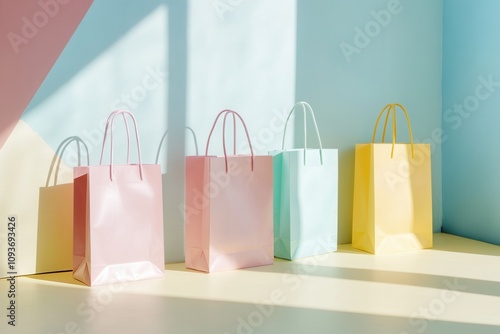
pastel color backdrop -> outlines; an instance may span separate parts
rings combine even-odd
[[[15,197],[31,199],[21,209],[2,205],[0,215],[19,214],[28,206],[36,217],[37,196],[25,196],[26,191],[38,191],[50,166],[50,156],[66,137],[78,135],[89,145],[91,165],[98,163],[104,118],[115,108],[130,109],[138,119],[144,161],[154,163],[162,135],[168,128],[169,134],[159,154],[164,173],[165,253],[167,262],[183,261],[184,219],[184,155],[195,155],[197,145],[203,155],[210,124],[219,110],[229,108],[238,111],[246,119],[256,152],[261,155],[280,147],[286,115],[296,101],[305,100],[314,107],[324,147],[339,148],[339,243],[350,243],[351,234],[354,144],[370,141],[377,113],[389,102],[401,102],[409,111],[416,141],[430,143],[432,148],[433,210],[434,231],[444,231],[500,244],[498,219],[499,177],[495,172],[500,156],[492,146],[497,135],[495,109],[499,103],[495,81],[499,80],[496,37],[500,29],[494,14],[500,7],[495,0],[418,0],[329,0],[307,1],[150,0],[139,3],[114,0],[60,4],[60,10],[17,54],[3,38],[1,69],[3,100],[0,133],[2,164],[16,164],[16,173],[1,166],[0,180]],[[0,3],[1,12],[10,20],[0,20],[1,34],[19,30],[25,16],[29,18],[40,9],[39,5]],[[286,146],[303,146],[302,119],[298,114],[287,136]],[[15,144],[25,133],[41,149],[34,157],[26,145]],[[215,133],[210,153],[221,153],[221,129]],[[66,167],[75,165],[77,152],[71,150],[63,157]],[[237,145],[239,152],[248,153],[248,146],[239,130]],[[405,123],[399,122],[398,140],[408,141]],[[471,111],[456,112],[453,104],[466,104]],[[117,160],[124,161],[125,151],[123,145],[117,149]],[[308,144],[317,145],[312,131],[308,131]],[[28,56],[43,53],[48,55],[34,60]]]
[[[443,129],[446,134],[446,139],[443,143],[443,231],[500,245],[500,171],[500,151],[497,147],[500,140],[499,124],[500,120],[500,66],[498,37],[500,33],[500,22],[497,15],[500,10],[500,2],[492,0],[473,1],[459,0],[444,0],[443,31]]]

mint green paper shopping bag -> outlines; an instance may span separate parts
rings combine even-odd
[[[323,149],[318,129],[312,108],[307,102],[299,102],[293,107],[288,116],[285,126],[281,151],[269,152],[273,155],[274,183],[274,253],[275,257],[291,260],[328,253],[337,250],[338,218],[338,149]],[[298,106],[302,107],[304,115],[304,138],[305,148],[284,150],[284,143],[287,124],[291,116]],[[307,148],[306,134],[306,110],[310,114],[314,124],[319,144],[319,149]]]

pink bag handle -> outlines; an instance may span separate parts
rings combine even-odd
[[[127,120],[125,115],[122,112],[122,116],[124,121],[127,134],[127,164],[130,164],[130,144],[129,129]],[[116,110],[112,112],[109,115],[106,123],[105,134],[107,131],[109,122],[113,116],[122,110]],[[102,164],[103,156],[103,150],[101,153],[100,160],[100,164]],[[103,141],[103,147],[104,145],[106,140],[106,136],[104,136]]]
[[[116,116],[122,114],[124,118],[127,114],[131,118],[134,126],[134,132],[135,134],[138,153],[139,167],[139,171],[141,180],[143,180],[143,168],[142,163],[140,146],[136,120],[132,113],[128,111],[124,110],[119,110],[111,113],[106,124],[101,154],[100,165],[102,165],[102,159],[106,140],[107,136],[108,129],[109,127],[110,137],[110,180],[113,181],[113,133],[112,129],[114,120]],[[130,144],[130,136],[127,130],[127,139]],[[126,120],[124,124],[127,124]]]
[[[226,109],[225,109],[218,114],[212,128],[208,138],[206,147],[205,156],[209,155],[208,154],[208,151],[210,139],[213,131],[220,116],[224,113],[233,113],[233,139],[233,155],[236,155],[236,119],[234,114],[232,110]]]
[[[234,133],[233,144],[233,151],[236,156],[236,117],[238,117],[242,124],[244,128],[249,145],[251,153],[251,169],[253,172],[254,166],[254,154],[253,149],[247,128],[245,123],[241,116],[236,112],[232,110],[227,109],[220,112],[217,116],[210,132],[207,140],[207,144],[205,154],[205,156],[208,156],[208,151],[211,137],[219,119],[222,114],[224,114],[223,129],[223,147],[225,162],[226,174],[228,171],[228,165],[226,144],[225,135],[225,130],[227,118],[228,114],[232,114],[233,118]]]

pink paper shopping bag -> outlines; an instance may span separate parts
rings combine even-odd
[[[109,117],[106,125],[101,156],[100,166],[74,167],[74,210],[73,277],[89,285],[96,285],[161,277],[164,275],[164,257],[161,171],[159,165],[142,164],[137,127],[134,116],[126,111],[115,111]],[[138,164],[117,165],[113,163],[113,121],[117,115],[130,116],[134,127],[138,152]],[[111,144],[109,165],[101,165],[108,129]],[[130,138],[128,138],[128,149],[130,150]]]
[[[233,111],[225,110],[218,114],[208,138],[205,156],[186,156],[186,243],[185,247],[186,267],[207,272],[213,272],[272,264],[274,255],[273,224],[273,176],[272,157],[254,155],[245,123],[239,114]],[[244,127],[252,155],[227,155],[225,139],[225,127],[228,114],[232,115],[235,126],[237,117]],[[208,149],[213,131],[221,115],[223,115],[223,156],[208,156]]]

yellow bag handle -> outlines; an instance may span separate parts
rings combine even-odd
[[[386,113],[385,121],[382,136],[382,143],[386,142],[385,141],[385,137],[388,123],[390,115],[392,114],[392,141],[391,158],[393,158],[394,151],[394,147],[397,139],[396,112],[396,107],[398,107],[404,112],[407,122],[409,133],[411,148],[412,159],[414,156],[414,143],[411,125],[408,113],[404,107],[404,106],[398,103],[393,104],[389,104],[384,107],[377,118],[372,138],[372,143],[374,143],[379,122],[383,114]]]

